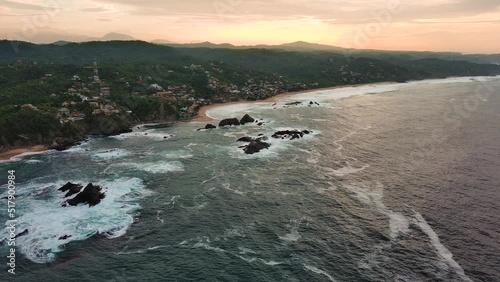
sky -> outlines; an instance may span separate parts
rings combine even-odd
[[[161,39],[181,43],[190,43],[208,41],[216,43],[229,43],[237,45],[278,44],[302,41],[361,49],[451,51],[469,53],[500,53],[500,0],[292,0],[132,0],[0,0],[0,38],[21,40],[39,43],[48,43],[60,40],[81,41],[93,37],[101,37],[110,32],[123,33],[138,39],[149,41]]]

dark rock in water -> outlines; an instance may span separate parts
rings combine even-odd
[[[218,128],[216,126],[211,124],[207,124],[204,129],[213,129]]]
[[[271,106],[276,106],[278,104],[276,103],[275,103]]]
[[[312,105],[314,104],[311,100],[309,104]]]
[[[299,101],[295,101],[297,102],[293,102],[285,104],[287,106],[293,106],[300,105],[303,103]]]
[[[256,125],[261,126],[264,124],[261,122]]]
[[[314,103],[319,106],[320,104],[316,102]]]
[[[254,119],[247,114],[240,120],[240,124],[243,125],[247,123],[252,123],[256,120]]]
[[[67,205],[68,204],[72,206],[75,206],[81,203],[86,204],[87,204],[91,207],[96,205],[100,203],[100,202],[105,196],[105,194],[101,192],[102,188],[98,186],[95,186],[91,183],[89,183],[84,189],[83,191],[77,194],[74,198],[67,201]]]
[[[240,123],[238,119],[234,118],[229,118],[231,119],[226,119],[222,120],[219,124],[219,127],[235,125],[236,126],[240,125]]]
[[[236,141],[239,142],[250,142],[254,140],[252,137],[243,137],[241,138],[240,138]]]
[[[168,137],[166,136],[164,136],[164,139],[168,139]]]
[[[265,136],[263,136],[258,138],[255,140],[262,141],[267,141],[269,138]]]
[[[260,134],[257,136],[264,136],[264,134]]]
[[[50,149],[56,150],[59,151],[63,151],[68,149],[75,145],[79,141],[67,138],[57,137],[49,148]]]
[[[65,235],[60,237],[59,236],[58,240],[65,240],[73,236],[71,235]]]
[[[268,143],[258,140],[253,140],[244,148],[244,152],[247,154],[254,154],[260,152],[261,150],[269,148],[271,145]]]
[[[19,238],[19,237],[27,235],[29,233],[28,230],[29,229],[25,229],[24,231],[16,235],[15,238]]]
[[[307,130],[302,131],[296,130],[286,130],[284,131],[279,131],[272,135],[272,138],[279,139],[288,139],[293,140],[301,138],[305,135],[303,134],[308,134],[311,132]]]
[[[66,197],[65,198],[78,193],[81,189],[83,186],[79,184],[74,184],[70,182],[69,182],[57,190],[64,192],[68,191],[64,197]]]
[[[28,234],[28,229],[25,229],[24,231],[16,235],[15,235],[14,239],[17,239],[19,237],[24,236]],[[1,240],[0,241],[0,246],[2,246],[6,244],[7,242],[8,244],[8,239],[6,239],[10,237],[7,237]]]

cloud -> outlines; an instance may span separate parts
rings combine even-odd
[[[94,13],[105,12],[109,11],[109,9],[102,7],[94,7],[90,8],[84,8],[79,10],[83,12]]]
[[[390,5],[397,3],[401,6],[406,7],[405,12],[397,18],[401,20],[410,20],[420,18],[426,15],[431,15],[435,17],[443,16],[470,15],[496,10],[500,5],[500,1],[496,0],[423,0],[419,1],[401,0],[353,0],[349,1],[339,0],[297,0],[293,1],[277,0],[213,0],[207,1],[197,0],[171,1],[149,0],[103,0],[101,2],[114,3],[131,7],[133,15],[146,15],[155,16],[185,14],[202,14],[216,16],[221,13],[228,15],[244,17],[250,15],[265,17],[270,20],[278,19],[284,16],[288,17],[292,15],[315,17],[324,20],[335,18],[346,23],[361,22],[369,18],[375,11],[386,9]]]
[[[4,7],[21,10],[41,11],[45,11],[50,9],[59,8],[60,8],[61,5],[56,1],[48,1],[50,2],[48,3],[53,5],[40,4],[40,2],[36,1],[25,1],[21,2],[19,1],[3,0],[0,4]]]

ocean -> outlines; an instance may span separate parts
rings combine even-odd
[[[479,77],[380,84],[324,90],[287,96],[278,101],[237,104],[210,109],[206,114],[216,120],[248,114],[264,123],[197,131],[206,124],[190,122],[167,125],[141,125],[131,133],[105,138],[94,138],[66,151],[24,156],[0,163],[1,219],[7,225],[7,171],[16,170],[16,234],[28,229],[27,234],[16,239],[16,275],[7,273],[9,246],[0,246],[2,264],[0,281],[367,281],[500,281],[500,92],[500,77]],[[64,193],[56,190],[69,181],[82,184],[93,183],[105,188],[106,197],[96,206],[62,207]],[[270,148],[253,155],[245,155],[237,138],[261,135],[269,137]],[[273,132],[287,129],[310,130],[311,134],[295,140],[272,139]],[[9,237],[8,229],[0,230],[0,238]],[[302,104],[286,105],[298,101]]]

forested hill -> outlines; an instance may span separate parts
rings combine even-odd
[[[368,52],[347,53],[327,51],[290,51],[274,49],[225,49],[174,47],[160,45],[139,41],[119,41],[72,43],[61,46],[52,44],[40,45],[24,42],[1,40],[0,45],[0,64],[12,63],[18,60],[23,60],[63,64],[81,65],[90,64],[96,59],[101,62],[170,63],[174,64],[191,63],[198,64],[213,61],[222,61],[227,64],[236,65],[257,71],[278,73],[286,76],[310,78],[314,80],[345,82],[344,78],[336,77],[342,67],[354,67],[355,71],[374,72],[373,66],[382,73],[383,80],[400,74],[401,79],[419,79],[437,77],[497,74],[500,69],[499,65],[476,64],[466,61],[446,60],[434,57],[429,51],[429,58],[421,58],[426,53],[421,52],[418,59],[400,52]]]
[[[86,134],[108,135],[127,131],[130,124],[152,121],[172,121],[191,118],[202,105],[227,101],[264,99],[283,92],[341,85],[390,81],[401,82],[431,78],[443,78],[451,76],[479,76],[500,74],[500,66],[491,64],[478,64],[466,61],[457,61],[434,58],[418,58],[397,55],[388,57],[355,55],[351,56],[330,51],[291,51],[275,49],[237,49],[170,47],[139,41],[115,41],[40,45],[24,42],[0,41],[0,151],[18,147],[41,144],[58,148],[64,148],[84,138]]]

